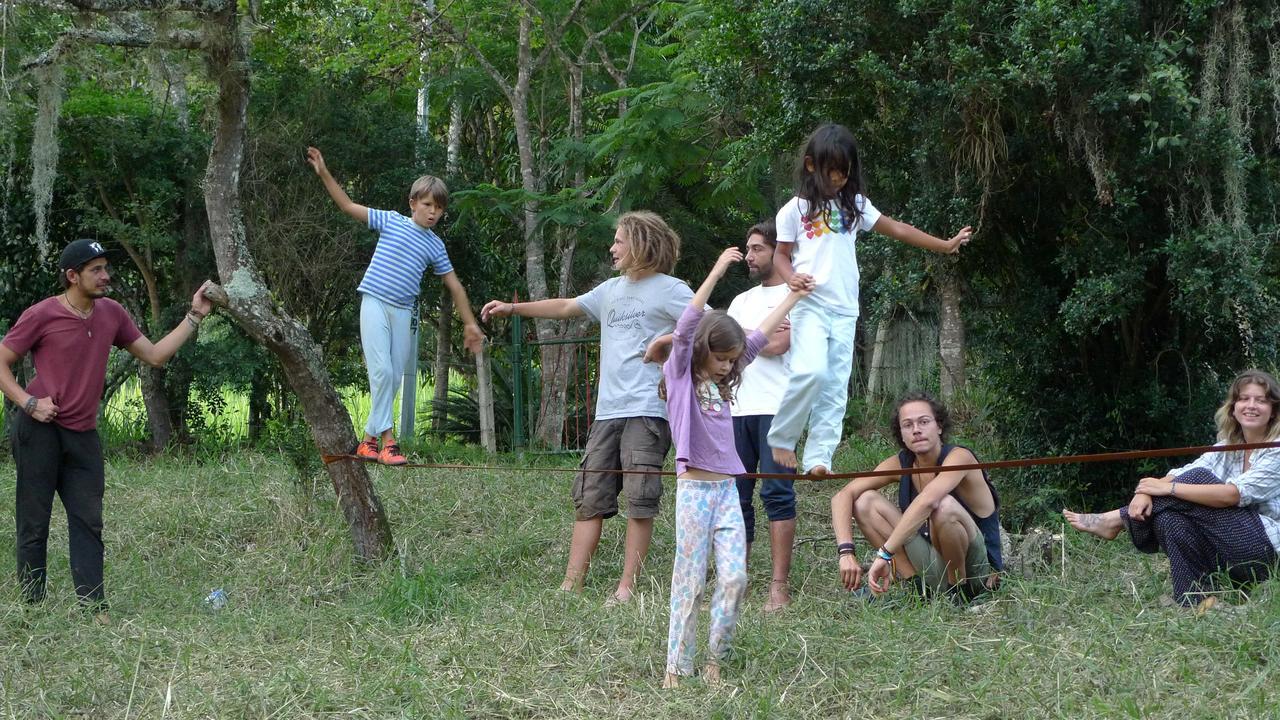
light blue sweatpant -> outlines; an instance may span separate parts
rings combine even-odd
[[[848,385],[853,363],[857,317],[831,313],[819,307],[809,298],[803,298],[791,312],[791,338],[788,385],[779,410],[773,419],[768,439],[769,447],[794,450],[807,421],[809,429],[801,468],[806,472],[819,465],[831,469],[834,452],[841,439],[843,419],[848,397]]]
[[[745,530],[735,477],[716,481],[678,479],[676,506],[676,548],[671,587],[668,647],[666,672],[677,675],[692,675],[697,619],[700,599],[706,582],[708,553],[714,550],[716,566],[716,585],[710,609],[709,651],[711,659],[718,662],[727,655],[737,623],[740,604],[747,587]]]
[[[367,434],[376,438],[384,431],[394,426],[393,409],[411,347],[411,308],[396,307],[368,294],[362,294],[360,317],[360,330],[361,342],[369,379],[371,406],[365,429]]]

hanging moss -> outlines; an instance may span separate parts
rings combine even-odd
[[[1268,43],[1269,54],[1268,81],[1271,97],[1272,121],[1274,130],[1273,145],[1280,150],[1280,39],[1274,38],[1269,38]]]
[[[1250,92],[1252,56],[1244,9],[1236,2],[1228,12],[1225,21],[1229,28],[1231,50],[1226,88],[1227,127],[1237,152],[1235,156],[1224,157],[1223,177],[1225,212],[1233,228],[1238,232],[1245,231],[1247,224],[1247,196],[1244,160],[1250,153],[1251,144],[1249,134],[1253,112]]]
[[[1102,205],[1111,205],[1114,197],[1111,179],[1112,171],[1102,147],[1102,134],[1094,121],[1090,119],[1086,100],[1078,99],[1073,107],[1067,108],[1065,112],[1055,115],[1054,128],[1059,137],[1066,141],[1072,157],[1082,157],[1094,182],[1096,200]]]
[[[61,62],[57,61],[49,65],[36,69],[34,73],[38,85],[37,112],[34,126],[31,157],[32,167],[31,191],[36,222],[35,240],[38,250],[38,258],[42,263],[48,256],[49,247],[48,232],[48,215],[51,205],[58,155],[57,128],[63,96],[63,72]]]
[[[8,55],[10,22],[9,18],[10,8],[8,2],[0,5],[0,140],[3,144],[4,168],[3,189],[0,193],[0,234],[8,234],[12,226],[8,199],[12,196],[14,182],[14,170],[17,158],[16,145],[16,135],[12,102],[12,84],[8,71]]]

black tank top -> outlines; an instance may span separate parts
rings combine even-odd
[[[999,518],[999,496],[984,469],[983,477],[991,493],[995,509],[988,517],[980,518],[973,512],[954,490],[949,494],[968,512],[983,535],[989,561],[995,570],[1002,572],[1003,568]],[[903,474],[900,478],[898,497],[899,509],[904,512],[918,494],[913,482],[911,474]],[[914,464],[915,455],[908,450],[900,450],[898,457],[901,468],[909,468]],[[936,464],[941,465],[951,450],[959,446],[943,444]],[[928,521],[921,526],[919,533],[928,539]]]

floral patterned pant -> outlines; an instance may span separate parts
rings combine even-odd
[[[699,602],[706,583],[708,553],[714,549],[716,568],[716,586],[712,600],[709,640],[711,658],[718,662],[728,653],[747,583],[746,566],[745,529],[735,479],[727,478],[716,481],[679,479],[677,483],[676,516],[676,551],[671,584],[670,618],[666,672],[679,675],[692,675]]]

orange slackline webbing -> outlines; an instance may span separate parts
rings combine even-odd
[[[1209,452],[1229,452],[1280,447],[1280,442],[1264,442],[1148,450],[1140,450],[1078,455],[1045,457],[1016,460],[1007,460],[929,467],[876,470],[842,473],[830,473],[823,475],[775,473],[745,473],[737,477],[759,479],[836,480],[977,469],[983,470],[1077,463],[1105,462],[1186,455],[1197,455]],[[492,465],[472,465],[425,463],[410,463],[397,467],[455,470],[485,470],[559,472],[580,472],[582,468],[550,467],[519,467]],[[674,476],[676,472],[669,470],[593,470],[589,472],[622,473]],[[346,460],[361,462],[374,462],[351,454],[321,455],[326,464]]]

